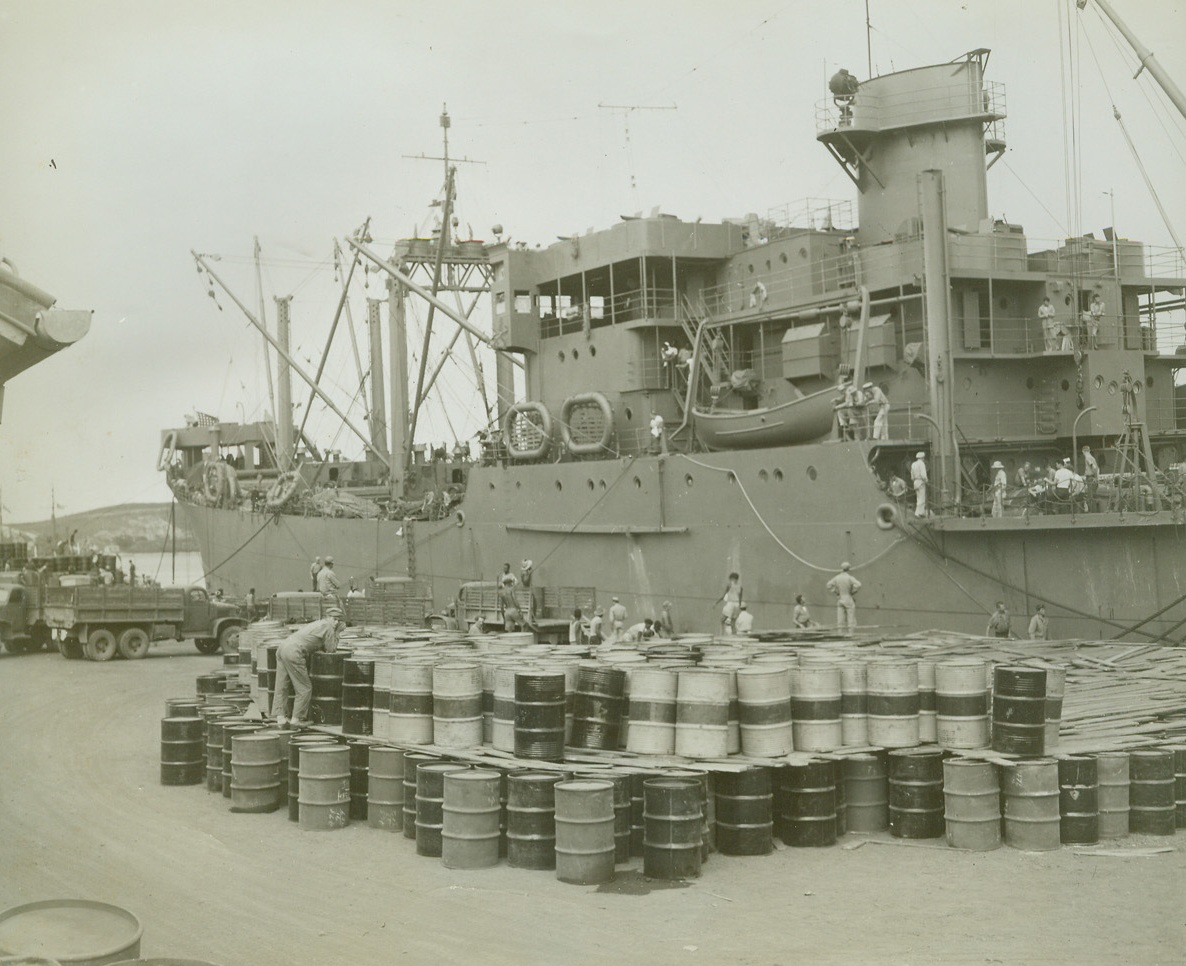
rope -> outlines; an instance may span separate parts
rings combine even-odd
[[[235,557],[250,544],[271,524],[281,515],[277,513],[271,515],[248,539],[228,556],[216,565],[205,572],[200,579],[204,581],[208,577],[212,575],[219,569]]]

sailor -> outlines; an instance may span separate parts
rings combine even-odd
[[[872,436],[873,440],[888,440],[888,416],[890,408],[890,403],[888,397],[879,385],[869,382],[863,386],[867,406],[875,408]]]
[[[1100,479],[1100,467],[1098,462],[1091,452],[1090,445],[1084,444],[1081,449],[1084,460],[1084,478],[1086,485],[1086,504],[1085,509],[1090,512],[1098,490]]]
[[[587,643],[587,635],[589,626],[583,618],[581,607],[573,610],[569,626],[568,643],[572,645],[582,646]]]
[[[714,329],[710,344],[711,360],[715,380],[719,382],[724,380],[728,374],[725,356],[725,341],[721,329]]]
[[[1004,602],[997,600],[996,609],[990,617],[986,630],[986,636],[1000,638],[1011,638],[1011,619]]]
[[[1046,614],[1046,609],[1044,605],[1039,605],[1029,624],[1028,631],[1028,638],[1032,640],[1047,640],[1049,637],[1049,629],[1048,620]]]
[[[837,414],[838,430],[838,438],[842,440],[850,440],[854,438],[853,427],[852,396],[852,388],[849,379],[842,377],[837,386],[837,396],[832,404]]]
[[[851,565],[846,561],[841,564],[841,572],[837,574],[827,582],[826,586],[837,598],[837,627],[839,631],[851,634],[856,627],[855,595],[860,591],[862,584],[850,573]]]
[[[793,613],[793,620],[796,627],[803,628],[809,628],[815,626],[815,622],[810,617],[809,611],[805,603],[805,600],[802,594],[797,594],[795,598],[795,607]]]
[[[1060,501],[1069,502],[1075,480],[1075,474],[1071,466],[1070,458],[1065,458],[1055,471],[1054,480],[1055,493]]]
[[[915,516],[922,518],[927,516],[927,492],[928,476],[925,458],[926,454],[922,451],[918,451],[910,469],[912,483],[916,498]]]
[[[1056,351],[1057,345],[1055,315],[1055,310],[1049,297],[1045,297],[1042,304],[1038,310],[1038,316],[1042,326],[1046,351]]]
[[[737,635],[743,636],[747,636],[751,633],[753,626],[753,615],[749,612],[747,604],[743,602],[740,605],[740,610],[734,622],[734,630]]]
[[[249,623],[255,620],[255,616],[256,593],[255,588],[251,588],[245,598],[243,607],[246,618]]]
[[[656,632],[666,637],[673,637],[675,632],[672,608],[673,606],[671,601],[663,601],[661,613],[656,622]]]
[[[137,573],[134,561],[129,561],[128,570],[128,581],[130,585],[135,586],[136,582],[136,575]]]
[[[907,493],[908,489],[907,485],[903,479],[895,472],[891,471],[890,479],[887,488],[889,495],[895,499],[895,501],[900,503]]]
[[[625,629],[625,621],[627,617],[627,611],[616,596],[612,598],[612,604],[608,614],[611,628],[609,642],[616,642],[622,640]]]
[[[525,622],[523,614],[516,596],[514,584],[504,582],[499,591],[499,598],[503,614],[504,630],[508,632],[512,632],[521,630]]]
[[[504,587],[508,586],[514,588],[518,583],[518,578],[511,572],[509,562],[504,562],[503,566],[503,570],[498,579],[500,587]]]
[[[652,454],[662,454],[666,455],[668,451],[664,427],[664,418],[659,414],[652,411],[650,422],[651,448],[650,450]]]
[[[999,460],[992,463],[991,469],[995,471],[991,485],[992,497],[992,506],[991,515],[995,518],[1003,517],[1003,508],[1008,486],[1006,473],[1003,465]]]
[[[338,637],[345,624],[343,611],[337,607],[330,607],[325,618],[311,623],[289,637],[281,644],[277,652],[277,670],[275,688],[271,711],[280,727],[288,725],[287,702],[290,680],[295,696],[292,717],[293,727],[305,727],[309,723],[307,717],[311,701],[312,689],[308,666],[311,655],[320,651],[333,652],[337,650]]]
[[[859,387],[854,384],[848,387],[847,398],[854,437],[864,440],[868,437],[867,397],[863,387]]]
[[[604,619],[604,608],[600,607],[596,607],[592,618],[590,619],[588,627],[588,643],[594,647],[599,646],[603,641],[602,634],[602,630]]]
[[[1019,487],[1028,489],[1033,481],[1033,469],[1031,461],[1025,461],[1018,469],[1016,475],[1016,482]]]
[[[312,563],[309,571],[311,582],[311,587],[313,590],[317,590],[318,585],[317,581],[318,575],[322,568],[322,561],[321,557],[316,557]]]
[[[733,623],[740,609],[743,597],[743,591],[740,582],[740,575],[736,572],[731,572],[728,576],[727,583],[721,597],[714,602],[714,606],[719,603],[723,604],[721,615],[722,633],[726,635],[732,632]]]
[[[532,579],[534,568],[533,560],[525,558],[521,561],[519,579],[522,586],[526,588],[531,586]]]
[[[316,590],[331,603],[337,603],[340,586],[340,581],[333,569],[334,560],[333,556],[325,556],[324,565],[317,574],[316,581]]]
[[[1090,348],[1094,350],[1098,348],[1098,339],[1105,307],[1099,294],[1095,293],[1091,300],[1088,311],[1087,331]]]
[[[661,349],[661,356],[665,374],[665,382],[669,389],[673,384],[673,375],[674,367],[679,357],[679,351],[670,342],[665,341]]]
[[[642,621],[631,626],[625,633],[625,640],[634,642],[648,640],[655,636],[654,620],[648,617]]]

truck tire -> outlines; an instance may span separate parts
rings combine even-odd
[[[208,655],[217,653],[219,649],[219,641],[212,639],[196,639],[194,642],[197,649],[200,653]]]
[[[97,662],[105,662],[110,660],[117,654],[117,644],[115,636],[110,630],[100,629],[91,632],[84,650],[88,659]]]
[[[77,640],[65,640],[59,645],[59,649],[65,659],[72,660],[77,660],[82,659],[85,655],[83,646]]]
[[[220,633],[218,639],[219,650],[224,654],[233,653],[238,653],[240,635],[242,628],[236,625],[230,625],[223,628]]]
[[[150,645],[149,635],[142,629],[138,627],[129,627],[119,635],[118,644],[119,653],[126,659],[131,660],[141,659],[147,656]]]

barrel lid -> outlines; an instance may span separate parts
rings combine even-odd
[[[52,899],[17,906],[0,913],[0,955],[33,955],[49,957],[63,964],[95,961],[128,952],[137,953],[143,928],[138,918],[132,913],[115,905],[87,899]]]
[[[608,790],[612,790],[613,786],[612,781],[597,779],[574,779],[560,782],[554,787],[558,790],[578,792],[584,792]]]
[[[455,771],[446,773],[446,778],[452,781],[456,780],[469,781],[481,781],[500,780],[502,776],[500,772],[494,769],[470,768],[460,765]]]

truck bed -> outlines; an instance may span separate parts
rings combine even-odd
[[[79,624],[112,623],[161,623],[182,624],[185,613],[185,590],[181,588],[135,587],[122,586],[118,587],[50,587],[45,590],[45,619],[48,626],[66,628]]]

